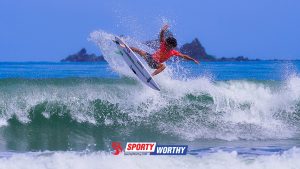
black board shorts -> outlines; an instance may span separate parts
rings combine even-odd
[[[148,53],[146,53],[145,58],[145,59],[148,64],[150,68],[154,69],[158,69],[159,67],[159,63],[153,59],[152,55]]]

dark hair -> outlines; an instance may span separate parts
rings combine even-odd
[[[170,37],[166,38],[166,42],[168,46],[169,44],[169,46],[174,48],[177,47],[177,40],[173,37]]]

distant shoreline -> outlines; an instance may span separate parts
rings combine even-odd
[[[192,57],[200,61],[201,62],[245,62],[256,61],[254,62],[261,61],[300,61],[300,59],[250,59],[246,57],[242,56],[234,57],[223,57],[219,58],[211,55],[205,54],[205,57],[201,58],[198,57],[190,54]],[[92,62],[107,62],[101,54],[101,56],[97,56],[94,54],[88,54],[85,48],[82,48],[80,51],[74,54],[70,55],[64,59],[60,60],[60,62],[74,62],[72,63],[81,62],[87,62],[85,63]]]
[[[78,63],[109,63],[105,60],[101,61],[79,61],[75,62],[67,61],[61,62],[63,61],[0,61],[0,63],[32,63],[59,63]],[[300,61],[300,59],[260,59],[258,60],[254,59],[250,59],[246,61],[226,61],[216,60],[212,61],[208,60],[200,61],[203,62],[261,62],[268,61],[279,62]]]
[[[203,46],[198,39],[199,38],[195,38],[191,43],[186,43],[182,45],[183,46],[177,48],[177,50],[184,54],[186,54],[197,60],[201,62],[239,62],[260,61],[299,61],[300,59],[260,59],[258,58],[254,59],[243,56],[231,57],[217,57],[213,55],[208,54]],[[59,61],[62,62],[106,62],[106,61],[103,56],[103,55],[98,56],[92,53],[93,54],[88,54],[86,49],[82,48],[78,53],[72,54],[61,60]],[[159,48],[159,41],[157,38],[156,40],[152,40],[144,42],[144,44],[153,49],[156,50]]]

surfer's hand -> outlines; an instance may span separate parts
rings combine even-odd
[[[195,58],[193,61],[197,64],[199,64],[199,60],[198,62]]]
[[[162,30],[165,31],[169,28],[169,24],[168,26],[167,24],[163,26]]]

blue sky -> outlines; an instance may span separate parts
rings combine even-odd
[[[129,0],[48,0],[0,0],[0,61],[57,61],[85,47],[90,52],[99,54],[100,52],[95,45],[87,40],[90,32],[101,29],[111,33],[128,35],[140,40],[154,39],[164,20],[168,21],[180,44],[191,41],[195,36],[199,38],[209,54],[228,57],[243,55],[252,58],[260,58],[267,59],[271,58],[284,59],[300,59],[300,0],[201,0],[171,1],[151,0],[147,1]]]

